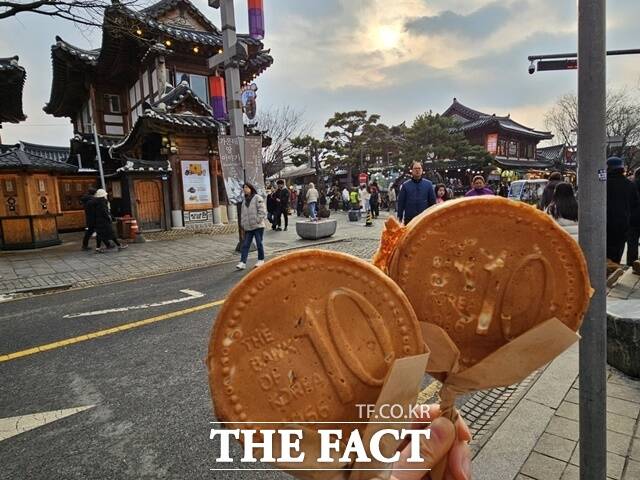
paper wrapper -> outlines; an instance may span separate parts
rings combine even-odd
[[[380,470],[374,471],[370,470],[364,471],[354,470],[358,465],[337,463],[340,454],[335,453],[336,464],[317,463],[320,453],[320,437],[317,432],[304,426],[292,423],[283,427],[304,430],[304,434],[300,450],[305,452],[305,461],[301,463],[278,463],[274,466],[302,480],[386,480],[390,477],[393,464],[382,463],[373,461],[366,464],[360,464],[363,468]],[[406,413],[410,405],[415,405],[429,357],[429,352],[421,355],[403,358],[395,361],[391,367],[376,403],[376,407],[373,418],[378,414],[381,405],[401,405]],[[398,429],[407,428],[411,424],[411,420],[403,422],[391,420],[382,423],[368,423],[361,437],[366,448],[369,443],[369,439],[378,431],[382,429]],[[387,435],[381,440],[380,451],[384,456],[391,457],[397,450],[401,443]],[[278,442],[274,442],[274,458],[280,455]],[[336,469],[320,471],[310,469],[329,469]]]
[[[374,265],[388,275],[388,266],[394,251],[407,230],[407,227],[403,225],[394,217],[389,217],[385,222],[379,247],[375,253],[372,260]]]
[[[457,396],[475,391],[507,386],[520,382],[532,373],[548,363],[581,338],[581,337],[555,317],[536,326],[503,346],[473,366],[461,371],[458,362],[460,351],[445,331],[439,326],[425,322],[421,323],[424,338],[431,352],[431,360],[427,368],[429,373],[443,377],[442,386],[440,393],[442,415],[454,422],[458,416],[453,405]],[[432,480],[439,480],[443,478],[447,463],[446,459],[432,470],[431,475]]]

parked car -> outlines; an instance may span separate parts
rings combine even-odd
[[[535,180],[519,180],[512,182],[509,188],[508,197],[510,199],[523,202],[534,205],[538,204],[548,180],[544,179],[537,179]]]

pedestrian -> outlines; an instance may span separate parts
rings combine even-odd
[[[313,183],[309,183],[308,188],[306,194],[306,202],[309,208],[310,221],[317,221],[317,209],[319,197],[319,194]]]
[[[96,205],[94,196],[97,190],[95,187],[90,187],[87,191],[87,193],[80,198],[80,200],[83,206],[85,214],[85,224],[86,226],[84,236],[82,242],[82,250],[86,251],[90,250],[89,243],[90,239],[95,232],[95,209]],[[96,243],[96,248],[100,248],[100,245]]]
[[[350,198],[349,191],[346,186],[345,186],[343,190],[342,191],[342,195],[343,207],[345,211],[348,211],[349,209]]]
[[[306,196],[306,190],[304,187],[300,187],[299,192],[297,198],[296,208],[297,210],[297,215],[298,217],[303,216],[304,211],[304,207]]]
[[[551,200],[545,211],[547,213],[555,219],[557,223],[565,229],[574,239],[578,240],[578,204],[576,199],[574,190],[571,184],[566,182],[559,182],[555,187]]]
[[[350,194],[350,206],[352,210],[359,210],[360,204],[360,196],[357,188],[356,187],[352,187]]]
[[[376,181],[373,181],[370,186],[370,196],[369,201],[372,214],[373,218],[377,218],[379,215],[380,195],[380,191],[378,185]]]
[[[415,217],[437,202],[436,201],[433,185],[429,180],[422,178],[423,168],[421,162],[413,161],[411,168],[411,178],[403,183],[400,189],[397,202],[397,213],[398,219],[406,225]]]
[[[113,229],[112,219],[107,198],[109,194],[103,189],[98,189],[95,194],[95,228],[97,236],[96,245],[96,253],[104,253],[108,249],[115,248],[111,245],[112,241],[119,250],[127,248],[127,244],[119,241]],[[103,242],[105,247],[100,246]]]
[[[465,197],[481,196],[488,195],[494,195],[494,192],[486,185],[484,177],[480,175],[477,175],[473,177],[471,189],[466,192]]]
[[[616,264],[620,264],[630,228],[631,215],[638,207],[638,193],[634,185],[624,174],[624,165],[622,159],[618,157],[610,157],[607,161],[607,216],[606,220],[607,238],[607,258]]]
[[[290,193],[288,189],[286,188],[284,180],[281,179],[277,181],[276,198],[276,204],[278,215],[276,222],[278,231],[282,230],[282,219],[284,219],[284,231],[287,231],[288,227],[288,214]]]
[[[367,204],[369,197],[369,191],[368,193],[366,184],[360,184],[358,192],[359,196],[360,203],[359,208],[362,212],[366,212],[367,210]]]
[[[640,202],[636,209],[631,213],[629,235],[628,233],[627,252],[627,266],[634,266],[634,262],[638,260],[638,251],[640,239]],[[633,183],[640,198],[640,167],[635,170]]]
[[[265,254],[264,256],[263,238],[265,227],[264,220],[267,214],[265,203],[262,197],[258,195],[256,189],[252,184],[245,182],[243,186],[244,198],[241,209],[241,226],[244,231],[244,237],[241,249],[241,261],[236,265],[236,269],[241,270],[245,270],[250,247],[254,239],[257,247],[258,259],[255,265],[256,268],[264,264]]]
[[[549,177],[549,181],[544,189],[538,205],[538,209],[545,211],[550,203],[553,196],[553,193],[556,187],[559,183],[563,182],[563,178],[561,173],[556,171],[551,173]]]
[[[288,188],[290,192],[290,197],[289,202],[290,206],[296,206],[297,209],[297,205],[298,195],[297,189],[293,185],[289,185]]]
[[[275,197],[275,191],[270,186],[267,190],[266,206],[267,210],[267,219],[271,226],[272,230],[276,230],[277,224],[275,217],[276,206]]]
[[[504,198],[508,198],[509,187],[508,183],[504,182],[503,181],[500,185],[498,195]]]
[[[436,204],[444,203],[446,201],[450,199],[448,190],[447,188],[444,184],[440,183],[441,184],[437,184],[435,189],[436,193]]]
[[[395,189],[392,185],[389,189],[388,194],[388,211],[395,211],[396,207],[396,203],[397,197]]]

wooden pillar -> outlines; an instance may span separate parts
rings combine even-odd
[[[212,199],[213,218],[214,224],[222,224],[222,217],[220,211],[220,206],[218,182],[219,157],[214,152],[213,148],[210,145],[210,152],[212,152],[209,156],[210,172],[210,176]]]
[[[167,82],[167,72],[165,58],[162,54],[156,58],[155,62],[157,79],[158,83],[159,97],[160,98],[164,95]]]

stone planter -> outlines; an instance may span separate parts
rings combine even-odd
[[[640,300],[631,299],[627,300],[621,300],[609,298],[607,304],[607,363],[626,374],[635,378],[640,378]]]
[[[299,236],[304,239],[314,240],[329,237],[335,234],[337,227],[337,220],[331,219],[321,220],[315,222],[305,221],[300,221],[296,222],[296,231]]]

